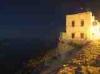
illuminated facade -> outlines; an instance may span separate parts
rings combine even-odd
[[[91,40],[100,39],[100,23],[96,20],[95,19],[95,18],[92,13],[93,12],[84,12],[75,14],[66,15],[66,32],[61,33],[62,35],[61,34],[62,39],[67,40]]]

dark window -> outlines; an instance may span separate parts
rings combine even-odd
[[[82,33],[80,34],[81,38],[84,38],[84,33]]]
[[[72,38],[75,38],[75,33],[72,33]]]
[[[93,26],[97,25],[97,22],[95,20],[93,23]]]
[[[94,33],[91,34],[94,35]]]
[[[75,25],[75,21],[72,21],[72,27],[76,26]]]
[[[81,26],[84,26],[84,20],[81,21]]]

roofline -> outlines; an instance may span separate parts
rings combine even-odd
[[[81,12],[76,12],[66,14],[68,15],[73,15],[85,13],[91,13],[92,15],[92,11],[83,11]]]

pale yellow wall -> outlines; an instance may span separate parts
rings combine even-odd
[[[92,12],[83,12],[81,13],[74,14],[68,15],[66,15],[66,32],[62,32],[60,38],[64,40],[91,40],[100,39],[100,22],[97,21],[99,20],[96,20],[94,16],[93,17]],[[84,33],[84,39],[82,39],[80,35],[82,33]],[[75,25],[76,26],[72,27],[72,21],[76,22],[75,23]],[[81,26],[81,21],[84,20],[84,26]],[[72,38],[72,33],[75,33],[75,38]],[[93,24],[94,21],[98,24],[94,26]]]
[[[64,40],[67,40],[67,36],[66,32],[61,32],[60,34],[60,38]]]
[[[80,35],[80,33],[84,33],[85,39],[84,37],[85,41],[87,39],[91,39],[90,27],[92,26],[93,16],[92,18],[92,13],[90,12],[85,12],[81,13],[69,15],[66,15],[66,35],[67,35],[66,39],[70,39],[68,40],[72,39],[72,35],[71,37],[72,33],[75,33],[75,38],[73,39],[77,40],[81,40]],[[72,27],[72,23],[73,19],[75,22],[75,27]],[[82,28],[81,24],[81,20],[84,20],[84,25]]]

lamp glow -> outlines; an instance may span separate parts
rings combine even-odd
[[[100,26],[98,25],[94,26],[92,26],[91,29],[93,39],[100,39]]]

